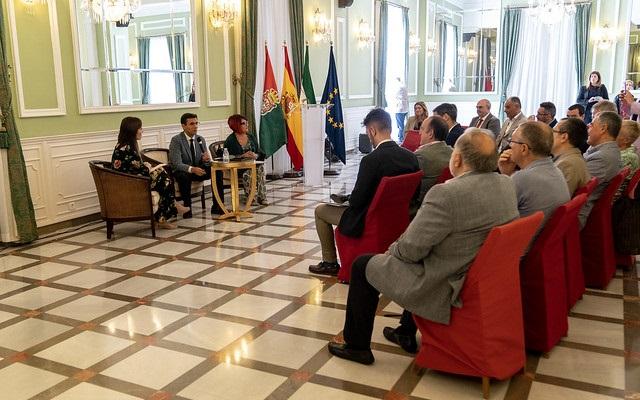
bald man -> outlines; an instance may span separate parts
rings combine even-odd
[[[487,99],[482,99],[477,102],[476,108],[477,116],[478,117],[474,117],[468,127],[473,127],[490,130],[494,134],[494,138],[498,136],[500,132],[501,126],[500,120],[496,117],[490,112],[491,108],[491,102]]]
[[[492,228],[506,223],[518,217],[516,194],[511,178],[495,173],[498,158],[494,138],[483,130],[469,127],[457,140],[448,166],[454,177],[445,184],[435,185],[427,193],[417,214],[401,237],[391,245],[385,254],[359,256],[353,264],[347,304],[344,332],[345,344],[329,342],[329,351],[335,356],[364,364],[371,364],[375,360],[370,348],[375,315],[380,292],[405,308],[399,328],[386,327],[383,332],[386,339],[413,353],[417,350],[415,325],[410,313],[441,324],[450,324],[451,307],[465,307],[458,298],[469,267]]]

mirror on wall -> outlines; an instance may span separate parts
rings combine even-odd
[[[126,0],[115,2],[96,0],[75,0],[76,41],[76,65],[78,69],[79,91],[84,108],[94,108],[120,106],[190,103],[195,101],[195,89],[193,49],[193,7],[190,0]]]
[[[429,93],[474,92],[492,92],[496,90],[496,73],[498,30],[500,22],[501,0],[464,0],[460,1],[438,0],[427,0],[427,25],[425,83],[425,90]]]
[[[632,3],[629,36],[628,41],[627,70],[626,79],[633,82],[633,89],[640,90],[640,0],[634,0]]]

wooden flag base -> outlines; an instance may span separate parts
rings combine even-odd
[[[340,174],[340,171],[329,168],[325,169],[324,170],[324,176],[336,176]]]
[[[283,177],[286,178],[298,178],[303,177],[303,171],[301,170],[296,170],[292,169],[288,171],[286,171],[284,172]]]
[[[266,174],[265,178],[267,181],[271,181],[278,180],[283,178],[283,176],[282,174],[274,173],[268,173],[270,174]]]

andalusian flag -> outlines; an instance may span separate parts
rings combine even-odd
[[[265,72],[264,87],[262,99],[259,138],[261,147],[268,158],[287,142],[287,138],[284,117],[278,96],[277,87],[267,47],[265,45]]]
[[[293,81],[293,76],[290,65],[287,47],[285,44],[284,49],[285,68],[282,87],[281,102],[285,118],[287,130],[287,150],[293,164],[295,170],[300,170],[303,166],[302,117],[300,104],[298,99],[296,87]]]
[[[300,98],[301,103],[306,99],[308,104],[316,104],[316,100],[311,77],[309,65],[309,48],[308,43],[306,44],[303,71],[302,82],[302,88]]]
[[[344,129],[344,120],[342,110],[338,79],[335,61],[333,51],[332,45],[330,51],[330,57],[329,68],[322,98],[320,103],[332,105],[326,112],[326,126],[325,131],[329,140],[333,146],[335,153],[342,162],[346,164],[345,136]]]

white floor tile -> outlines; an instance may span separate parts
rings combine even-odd
[[[223,285],[238,287],[242,286],[251,281],[263,275],[263,272],[248,270],[237,268],[225,267],[217,270],[203,277],[199,278],[199,280]]]
[[[132,250],[155,243],[157,243],[155,239],[144,238],[138,237],[125,237],[117,240],[109,241],[103,245],[110,248],[119,249]]]
[[[207,264],[186,261],[180,260],[176,260],[168,263],[155,268],[148,271],[150,273],[169,276],[176,277],[186,278],[193,275],[198,273],[211,267],[211,265]]]
[[[0,330],[0,346],[17,351],[22,351],[71,329],[72,327],[34,318],[30,318]]]
[[[174,242],[165,242],[158,245],[147,248],[144,251],[148,253],[175,256],[194,249],[199,246],[195,245],[186,243]]]
[[[245,358],[283,366],[294,369],[299,369],[312,357],[319,351],[327,345],[327,342],[322,340],[280,332],[279,331],[269,330],[257,338],[253,341],[249,343]]]
[[[156,307],[151,307],[143,305],[133,309],[110,320],[102,324],[113,332],[117,329],[128,332],[131,337],[135,333],[149,335],[162,329],[166,326],[184,317],[186,314],[174,311],[161,309]]]
[[[178,240],[192,241],[200,243],[210,243],[217,240],[221,239],[231,234],[230,232],[206,231],[198,231],[183,235],[176,238]]]
[[[603,297],[599,296],[584,295],[582,299],[577,302],[571,311],[579,313],[612,318],[623,319],[623,300]]]
[[[11,275],[25,277],[38,280],[46,280],[55,276],[59,275],[75,270],[79,269],[81,267],[63,264],[59,263],[51,262],[45,262],[28,268],[13,272]]]
[[[247,233],[254,235],[262,235],[272,237],[279,237],[290,233],[295,230],[295,228],[287,227],[273,226],[265,225],[249,231]]]
[[[357,393],[349,392],[312,383],[306,383],[296,391],[289,399],[290,400],[324,399],[339,400],[371,400],[375,398],[366,396]]]
[[[223,241],[220,245],[226,246],[230,246],[237,247],[245,249],[252,249],[260,246],[272,240],[272,238],[267,238],[241,235]]]
[[[85,270],[55,281],[56,283],[85,288],[92,288],[101,285],[118,278],[122,277],[122,274],[113,272],[95,269],[85,269]]]
[[[140,397],[136,397],[126,394],[94,385],[86,382],[83,382],[76,386],[75,386],[54,398],[56,400],[112,400],[116,399],[121,400],[132,400],[141,399]]]
[[[240,265],[251,266],[261,268],[272,269],[276,268],[289,261],[293,259],[293,257],[277,255],[270,254],[264,253],[253,253],[249,255],[234,262],[235,264]]]
[[[201,286],[194,284],[186,284],[166,294],[153,299],[157,301],[184,306],[195,309],[200,308],[208,304],[229,293],[228,291]]]
[[[253,326],[230,322],[212,318],[202,317],[188,324],[165,337],[166,340],[182,343],[214,351],[218,351],[227,346],[254,328]]]
[[[301,242],[289,240],[282,240],[263,249],[266,251],[270,251],[288,253],[298,255],[300,255],[308,252],[319,246],[319,242],[315,243]]]
[[[345,311],[341,310],[313,305],[305,305],[279,323],[279,324],[297,328],[326,333],[334,335],[339,333],[343,329],[345,318]]]
[[[459,375],[447,374],[438,372],[431,370],[427,370],[416,386],[411,395],[432,400],[447,400],[451,399],[462,400],[476,400],[482,398],[482,385],[481,378],[467,377]],[[490,399],[502,400],[506,394],[510,380],[501,381],[491,380],[490,395]]]
[[[322,285],[322,281],[312,278],[301,278],[282,275],[276,275],[252,289],[268,292],[300,297],[317,287]]]
[[[102,264],[104,266],[128,270],[132,271],[136,271],[161,261],[166,260],[166,258],[162,258],[135,254],[131,254],[124,257]]]
[[[2,382],[2,396],[7,399],[16,400],[25,400],[65,380],[65,376],[57,374],[20,363],[15,363],[0,370],[0,382]]]
[[[583,391],[537,382],[533,382],[529,394],[528,400],[554,400],[558,399],[567,400],[612,400],[619,399],[616,397],[612,397],[604,395],[591,393]]]
[[[75,294],[74,292],[62,290],[43,286],[39,286],[0,300],[0,303],[6,304],[30,310],[35,310],[50,304],[71,296]]]
[[[45,257],[52,257],[57,256],[61,254],[80,249],[80,246],[56,242],[52,242],[50,243],[44,244],[27,250],[23,250],[22,253],[38,256]]]
[[[84,331],[64,341],[37,353],[36,356],[73,366],[82,369],[86,369],[98,362],[136,342],[119,338],[90,331]]]
[[[65,238],[65,240],[80,243],[91,245],[98,244],[96,243],[107,241],[106,234],[102,231],[93,231]]]
[[[590,320],[579,318],[569,317],[569,332],[567,337],[563,339],[570,342],[581,343],[592,345],[612,348],[624,350],[624,325]]]
[[[243,250],[231,249],[224,248],[218,247],[208,247],[204,249],[190,254],[186,258],[205,260],[212,262],[223,262],[244,252]]]
[[[0,278],[0,295],[3,295],[14,290],[22,288],[29,285],[28,283],[22,282],[6,279],[4,279]]]
[[[30,258],[11,255],[6,255],[4,256],[0,256],[0,272],[5,272],[12,269],[18,268],[25,265],[35,262],[37,260]]]
[[[101,290],[110,293],[115,293],[138,298],[140,297],[144,297],[168,286],[174,283],[169,281],[158,279],[139,276],[135,276],[116,284],[105,288]]]
[[[81,321],[90,321],[103,315],[115,310],[128,304],[127,302],[112,299],[98,296],[89,295],[65,304],[48,311],[47,314],[51,314],[74,319]]]
[[[231,315],[262,321],[267,319],[291,303],[288,301],[247,294],[243,294],[215,309],[213,311],[220,313]]]

